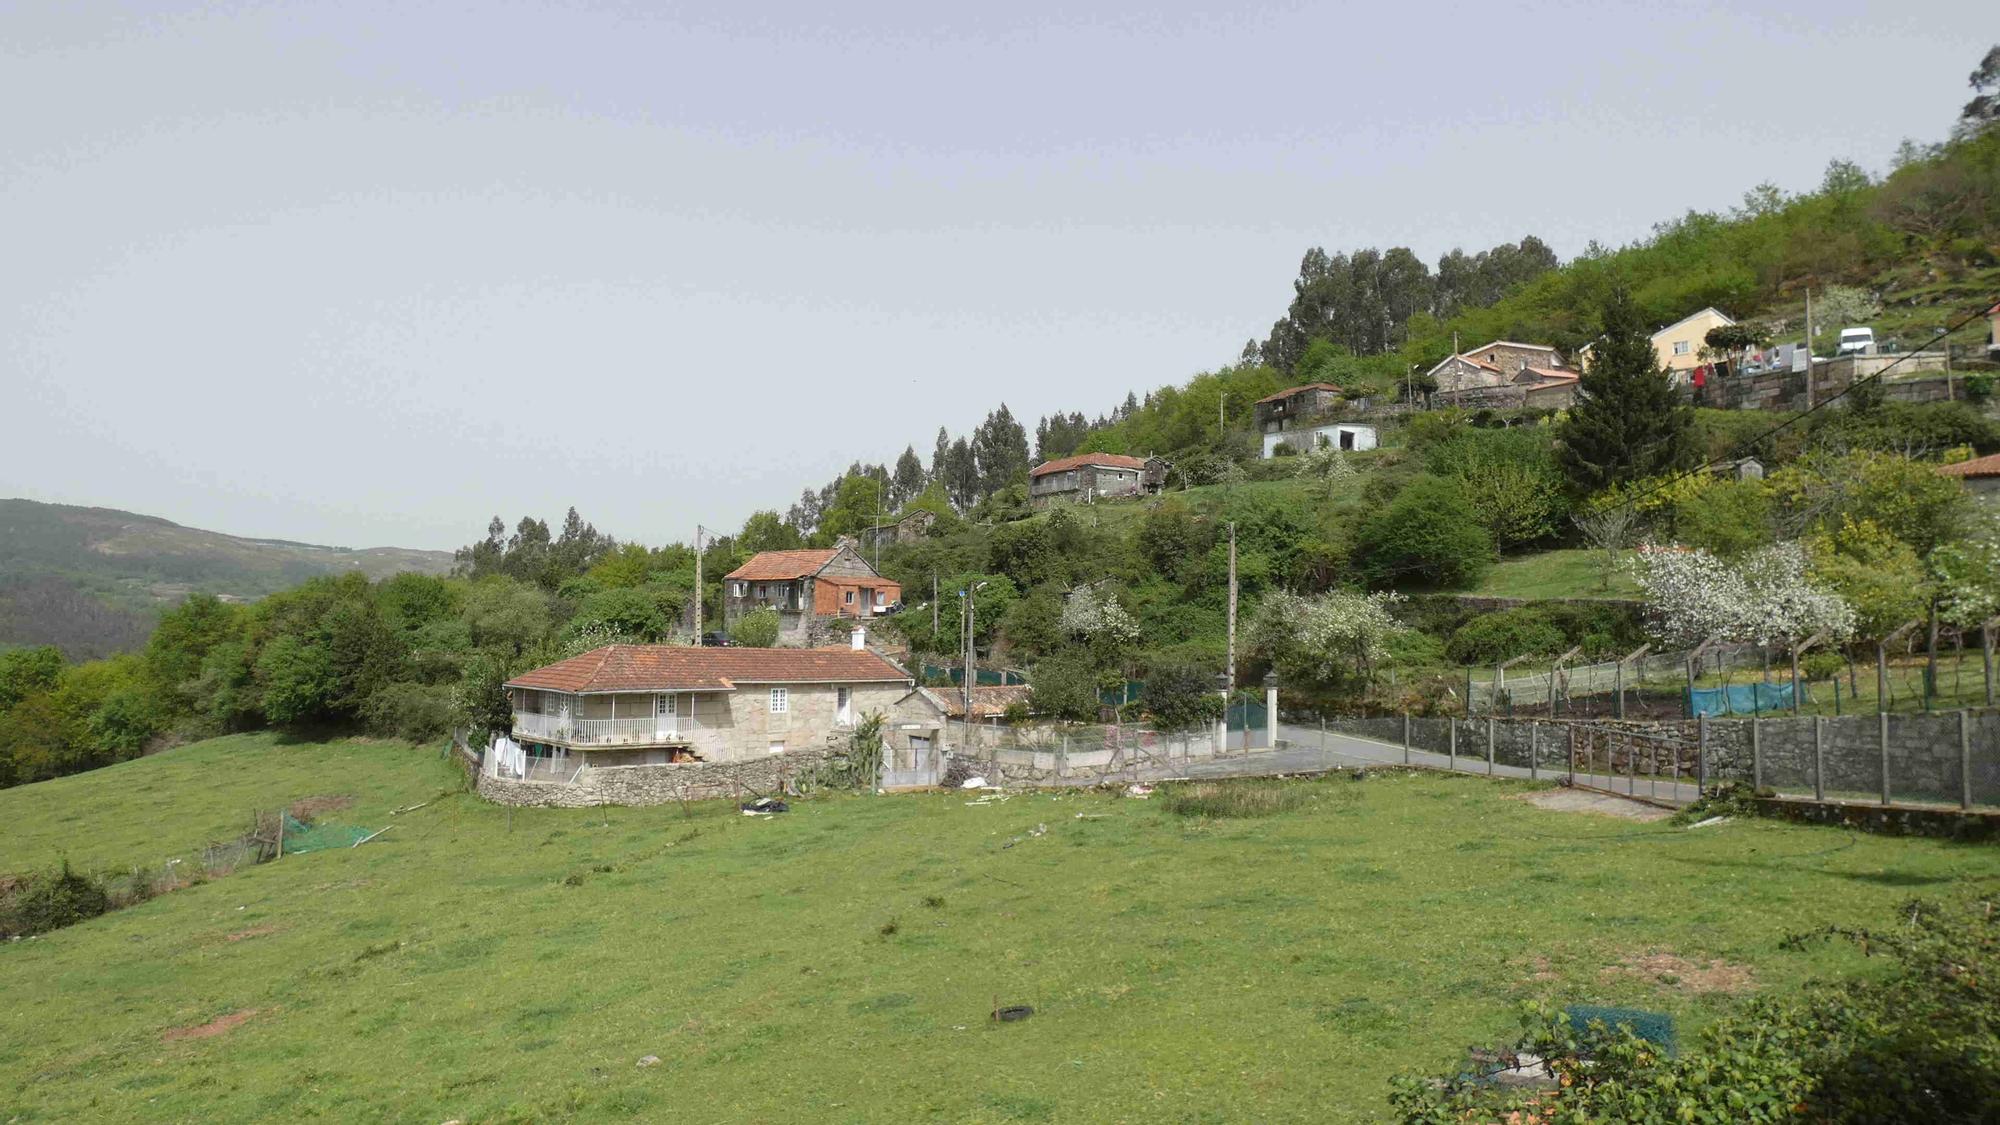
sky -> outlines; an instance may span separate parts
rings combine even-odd
[[[121,508],[237,535],[447,549],[480,537],[490,516],[560,518],[569,505],[618,538],[660,544],[788,505],[856,460],[889,462],[909,443],[926,458],[939,425],[963,434],[1003,400],[1026,425],[1052,410],[1104,413],[1125,397],[1228,363],[1283,312],[1304,250],[1408,245],[1426,259],[1537,234],[1567,258],[1593,240],[1618,245],[1689,209],[1727,209],[1758,181],[1809,190],[1836,156],[1881,173],[1900,139],[1944,136],[1995,29],[1985,0],[1793,3],[1263,4],[941,4],[384,3],[133,6],[27,1],[0,10],[0,496]]]

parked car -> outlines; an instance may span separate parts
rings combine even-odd
[[[1841,330],[1836,355],[1856,354],[1860,355],[1873,354],[1876,349],[1876,342],[1872,327],[1849,327]]]
[[[716,631],[711,631],[702,634],[701,645],[708,647],[736,647],[736,643],[726,632]]]

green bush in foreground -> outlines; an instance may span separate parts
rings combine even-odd
[[[1465,1074],[1441,1081],[1412,1076],[1396,1078],[1391,1101],[1408,1125],[1518,1119],[1565,1125],[1593,1122],[1984,1122],[2000,1102],[2000,981],[1995,975],[2000,936],[1989,902],[1944,904],[1915,900],[1899,908],[1892,925],[1882,931],[1835,927],[1786,939],[1788,949],[1831,939],[1850,941],[1866,955],[1889,958],[1896,967],[1888,977],[1809,985],[1795,993],[1758,998],[1705,1029],[1697,1048],[1672,1057],[1622,1026],[1573,1026],[1566,1015],[1547,1005],[1529,1004],[1523,1050],[1547,1059],[1555,1085],[1537,1091],[1501,1091]]]
[[[1411,581],[1443,588],[1454,588],[1469,584],[1485,572],[1494,560],[1493,540],[1457,481],[1426,475],[1403,489],[1385,509],[1365,522],[1357,535],[1355,557],[1360,571],[1378,588]]]
[[[109,893],[101,883],[87,876],[75,873],[65,860],[59,872],[50,875],[29,877],[20,884],[9,899],[0,900],[0,936],[40,934],[105,914],[111,905]]]

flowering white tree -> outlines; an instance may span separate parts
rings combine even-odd
[[[1340,450],[1330,445],[1318,445],[1298,458],[1297,476],[1315,479],[1321,482],[1326,498],[1330,500],[1341,485],[1356,477],[1356,470]]]
[[[1140,631],[1138,622],[1118,601],[1114,593],[1107,591],[1100,593],[1094,585],[1084,585],[1070,592],[1064,602],[1060,622],[1061,629],[1067,634],[1095,641],[1108,641],[1118,645],[1132,644],[1139,639]]]
[[[1266,596],[1249,626],[1248,639],[1251,648],[1263,655],[1286,677],[1327,685],[1336,684],[1348,676],[1365,677],[1374,664],[1386,657],[1385,640],[1403,628],[1389,610],[1402,596],[1389,592],[1366,595],[1334,591],[1313,598],[1277,590]]]
[[[1754,553],[1738,564],[1730,564],[1704,550],[1643,545],[1632,563],[1646,602],[1651,629],[1661,642],[1690,647],[1710,638],[1759,644],[1799,640],[1817,633],[1836,643],[1853,634],[1856,613],[1845,600],[1812,584],[1806,575],[1806,552],[1795,542],[1781,542]]]

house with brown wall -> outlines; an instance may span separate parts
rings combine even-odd
[[[1118,454],[1086,453],[1045,462],[1029,472],[1030,505],[1039,510],[1058,503],[1086,503],[1101,499],[1135,496],[1158,491],[1164,486],[1166,463],[1156,458],[1141,458]]]

